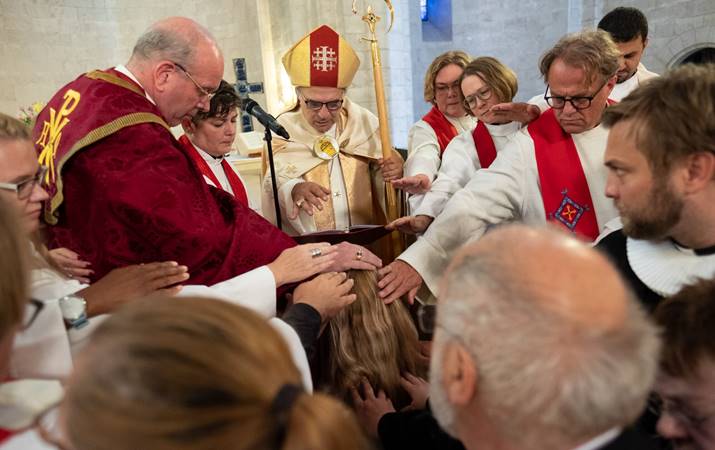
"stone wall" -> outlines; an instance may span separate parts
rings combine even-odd
[[[178,2],[167,0],[67,0],[60,1],[42,0],[27,1],[13,0],[0,0],[0,57],[4,63],[0,67],[0,111],[14,115],[20,107],[27,106],[36,101],[47,101],[54,92],[79,74],[92,69],[109,67],[127,61],[137,37],[153,22],[161,18],[176,15],[192,17],[210,29],[217,39],[226,56],[225,79],[235,82],[231,61],[231,57],[242,56],[247,60],[249,81],[263,80],[261,52],[254,35],[257,14],[255,1],[209,0]],[[243,45],[254,40],[255,45]],[[258,96],[258,102],[264,101],[262,96]]]

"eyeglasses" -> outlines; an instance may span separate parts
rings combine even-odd
[[[324,105],[328,110],[333,112],[338,110],[342,107],[343,101],[342,99],[329,101],[330,102],[321,102],[307,99],[303,98],[302,100],[308,109],[315,111],[320,111]]]
[[[568,101],[575,110],[581,110],[589,108],[594,98],[607,83],[609,79],[606,79],[604,83],[597,89],[593,95],[589,96],[576,96],[572,97],[556,96],[547,96],[550,88],[548,84],[544,95],[544,99],[548,105],[555,109],[563,109]]]
[[[29,198],[35,186],[41,183],[47,173],[48,169],[46,166],[41,166],[33,177],[23,180],[18,183],[0,183],[0,189],[16,192],[19,200],[25,200]]]
[[[26,330],[30,328],[37,318],[44,307],[44,302],[35,299],[31,299],[26,306],[26,310],[21,328],[22,330]]]
[[[487,87],[475,93],[464,98],[463,103],[466,108],[472,109],[477,107],[477,99],[482,100],[480,101],[485,101],[489,100],[492,96],[492,92],[491,88]]]
[[[216,93],[210,92],[201,86],[191,75],[183,66],[177,63],[173,62],[173,64],[181,70],[196,87],[199,91],[202,97],[207,97],[210,101]]]
[[[648,409],[658,416],[668,415],[683,426],[690,430],[696,430],[701,428],[705,422],[715,417],[715,413],[711,414],[699,414],[694,412],[686,405],[679,401],[662,397],[656,394],[652,394],[648,401]]]
[[[449,84],[435,84],[435,90],[436,94],[441,95],[447,94],[451,90],[460,95],[460,79]]]

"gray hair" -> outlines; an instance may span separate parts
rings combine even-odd
[[[152,25],[140,36],[135,45],[131,57],[144,60],[165,59],[188,67],[195,57],[196,42],[202,35],[215,43],[215,39],[206,28],[190,19],[177,17],[163,20]]]
[[[182,65],[187,66],[193,58],[193,47],[188,39],[174,31],[162,28],[150,28],[138,39],[133,50],[132,57],[137,57],[144,60],[159,59],[167,59]]]
[[[606,329],[595,327],[583,326],[541,306],[538,297],[558,294],[535,283],[536,275],[526,276],[514,270],[514,260],[519,255],[506,255],[493,251],[461,259],[446,276],[444,296],[439,304],[437,320],[439,329],[445,330],[444,341],[461,343],[474,359],[478,373],[478,390],[486,411],[501,435],[525,448],[544,448],[551,438],[577,442],[595,436],[613,427],[631,423],[642,411],[656,374],[659,343],[656,329],[633,299],[628,298],[623,325]]]
[[[603,30],[590,30],[569,34],[563,37],[549,50],[542,55],[539,64],[539,68],[544,80],[548,83],[548,73],[551,66],[556,59],[562,59],[567,65],[583,69],[589,81],[593,81],[598,74],[604,79],[614,76],[618,70],[620,53],[611,36]]]

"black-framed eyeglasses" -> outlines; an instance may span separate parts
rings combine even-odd
[[[461,93],[460,88],[461,83],[459,79],[449,84],[444,83],[436,84],[435,82],[435,90],[436,94],[442,95],[446,94],[451,90],[459,94]]]
[[[187,77],[196,87],[199,91],[202,97],[206,97],[210,101],[216,93],[210,92],[201,86],[183,66],[175,62],[172,63],[183,72]]]
[[[44,307],[44,302],[34,299],[30,299],[26,306],[26,309],[21,328],[22,330],[26,330],[30,328],[37,318]]]
[[[679,401],[663,397],[653,392],[648,401],[648,409],[659,417],[663,415],[667,415],[689,430],[698,430],[709,420],[715,418],[715,412],[710,414],[701,414],[691,410],[688,406]]]
[[[549,106],[555,109],[563,109],[568,101],[575,110],[582,110],[590,107],[593,99],[596,97],[603,87],[610,81],[607,78],[602,85],[590,96],[575,96],[571,97],[557,96],[548,96],[550,86],[547,84],[546,90],[543,98]]]
[[[48,169],[46,166],[40,166],[36,174],[30,178],[21,181],[17,183],[0,183],[0,189],[16,192],[19,200],[25,200],[29,198],[35,186],[42,183],[43,179],[47,173]]]
[[[342,99],[334,100],[327,102],[321,102],[304,98],[302,100],[308,109],[315,111],[320,111],[324,105],[329,111],[333,112],[338,110],[342,107],[343,101]]]
[[[485,87],[475,93],[464,98],[463,103],[466,108],[472,109],[477,107],[477,99],[482,101],[486,101],[491,98],[493,93],[491,88]]]

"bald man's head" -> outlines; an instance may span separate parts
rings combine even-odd
[[[556,314],[574,325],[605,329],[612,329],[622,325],[626,315],[626,306],[630,295],[620,277],[606,258],[570,236],[557,230],[549,228],[538,229],[521,226],[511,226],[486,235],[476,243],[466,246],[456,257],[450,266],[451,274],[445,278],[471,276],[471,272],[464,270],[464,266],[477,265],[495,275],[500,273],[511,290],[520,292],[534,302],[534,306]],[[446,290],[459,291],[466,281],[447,284]],[[445,301],[452,297],[447,293]]]
[[[127,66],[137,78],[150,97],[155,101],[165,120],[172,126],[178,125],[184,119],[188,119],[200,110],[208,110],[210,103],[209,94],[217,89],[223,76],[224,62],[222,53],[216,41],[207,29],[193,20],[183,17],[169,17],[153,24],[139,37]]]
[[[443,395],[451,382],[440,375],[430,398],[439,418],[452,419],[453,429],[468,428],[476,410],[482,411],[492,425],[506,440],[523,448],[530,439],[539,448],[556,448],[585,441],[613,427],[630,423],[642,410],[657,369],[658,339],[655,331],[610,263],[593,249],[557,230],[514,225],[498,229],[466,247],[455,257],[445,276],[438,306],[433,371],[439,372],[449,360],[440,357],[450,354],[450,346],[463,349],[476,374],[472,397],[462,404]]]

